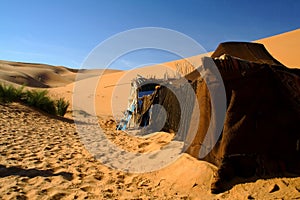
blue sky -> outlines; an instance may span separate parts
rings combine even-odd
[[[159,0],[45,0],[0,0],[0,60],[7,60],[43,63],[55,65],[61,65],[73,68],[78,68],[91,51],[100,43],[114,35],[133,28],[152,27],[161,27],[178,31],[194,39],[208,51],[214,50],[220,42],[229,41],[250,41],[289,31],[300,28],[300,0],[268,1],[255,0],[251,1],[241,0]],[[130,53],[122,57],[113,64],[110,68],[128,69],[150,63],[160,63],[175,59],[177,57],[166,52],[146,50],[141,52]]]

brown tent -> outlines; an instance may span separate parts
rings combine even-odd
[[[300,174],[300,124],[300,74],[299,70],[288,69],[270,55],[263,45],[254,43],[230,42],[220,44],[212,57],[222,77],[226,91],[227,105],[223,129],[221,135],[213,148],[203,159],[217,166],[218,171],[212,184],[212,192],[222,192],[226,182],[235,176],[253,176],[274,175],[286,172]],[[152,95],[155,95],[144,109],[149,109],[152,104],[161,104],[167,113],[167,120],[162,130],[168,131],[172,130],[178,133],[177,138],[186,142],[187,146],[186,152],[197,158],[207,132],[211,117],[211,103],[210,94],[206,84],[197,70],[185,76],[195,93],[200,110],[200,119],[195,137],[189,135],[189,127],[193,121],[192,115],[194,102],[188,93],[182,80],[173,81],[171,85],[161,87]],[[179,92],[181,97],[177,98],[173,91]],[[159,113],[154,119],[160,122]],[[187,105],[180,108],[179,102]]]
[[[248,61],[262,64],[277,65],[282,65],[281,63],[274,58],[272,56],[265,48],[262,44],[258,43],[238,42],[227,42],[225,43],[221,43],[211,56],[213,58],[217,58],[225,54],[228,55],[242,59]]]

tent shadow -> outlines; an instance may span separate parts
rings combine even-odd
[[[1,178],[9,176],[17,176],[33,178],[38,176],[47,177],[57,176],[61,176],[65,179],[69,181],[71,181],[73,178],[73,174],[68,172],[65,172],[53,173],[53,170],[49,169],[50,170],[29,169],[21,169],[23,168],[12,166],[14,167],[7,167],[3,165],[0,165],[0,178]]]
[[[250,183],[254,183],[259,180],[265,180],[277,178],[295,178],[300,177],[300,174],[288,173],[283,173],[285,174],[269,175],[260,176],[246,177],[248,178],[240,177],[235,177],[231,180],[229,181],[225,181],[224,185],[223,186],[223,191],[227,191],[231,189],[235,186],[239,184]]]

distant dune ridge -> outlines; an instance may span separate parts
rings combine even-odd
[[[1,74],[0,75],[1,79],[9,82],[27,86],[32,87],[38,87],[43,88],[56,87],[63,86],[67,84],[72,83],[75,79],[76,74],[79,70],[75,70],[64,67],[58,66],[54,66],[42,64],[24,63],[20,62],[0,61],[0,70]]]
[[[83,77],[87,78],[92,76],[97,73],[100,73],[104,70],[98,69],[100,70],[83,70],[73,69],[61,66],[55,66],[43,64],[31,63],[18,62],[6,61],[0,61],[0,81],[6,81],[15,84],[24,85],[29,87],[44,88],[48,88],[61,87],[74,82],[78,73],[86,75]],[[106,70],[103,72],[108,73],[114,71],[119,71],[117,70]]]
[[[216,168],[208,163],[196,159],[187,154],[183,154],[178,160],[165,168],[154,172],[143,174],[129,174],[109,169],[98,161],[94,159],[81,142],[74,124],[49,117],[17,103],[8,106],[0,105],[0,198],[9,199],[76,199],[92,198],[97,199],[128,199],[135,198],[147,199],[151,198],[164,199],[291,199],[300,198],[300,177],[290,178],[275,178],[239,184],[232,187],[229,191],[216,195],[210,194],[210,180]],[[52,97],[57,99],[63,97],[71,103],[69,112],[72,108],[72,97],[76,84],[81,83],[86,84],[97,83],[95,98],[95,105],[96,113],[100,116],[99,124],[107,130],[108,138],[118,145],[130,150],[141,153],[159,148],[170,141],[170,136],[160,132],[150,139],[129,137],[115,132],[115,123],[112,119],[112,115],[119,116],[124,109],[126,109],[130,86],[130,81],[139,74],[144,76],[157,72],[157,78],[162,77],[167,73],[171,77],[176,75],[179,67],[185,65],[186,60],[182,59],[157,65],[140,68],[131,71],[111,70],[85,70],[71,69],[63,66],[5,61],[0,61],[0,83],[23,85],[31,89],[35,88],[46,89]],[[300,68],[300,28],[293,31],[255,41],[265,45],[270,54],[280,62],[290,68]],[[196,65],[201,55],[186,59]],[[72,118],[71,111],[65,117]],[[80,73],[80,79],[76,78]],[[180,72],[185,74],[184,70]]]

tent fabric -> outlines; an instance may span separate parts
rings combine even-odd
[[[212,58],[216,58],[221,56],[225,54],[245,60],[261,64],[278,65],[283,65],[271,55],[264,46],[264,45],[259,43],[239,42],[225,42],[220,44],[211,56]]]
[[[219,169],[212,186],[212,191],[217,192],[222,191],[226,180],[229,180],[235,176],[240,176],[267,175],[281,173],[286,170],[294,171],[299,169],[300,155],[298,146],[300,138],[300,128],[299,124],[300,118],[299,102],[300,96],[300,77],[287,68],[280,66],[250,62],[226,55],[223,59],[215,58],[214,60],[222,76],[225,87],[227,99],[227,110],[222,134],[214,148],[204,159],[205,160],[216,165]],[[205,136],[208,125],[200,121],[199,125],[199,129],[194,141],[186,152],[197,157],[200,150],[202,141]],[[208,96],[206,89],[196,91],[201,106],[201,98],[203,95]],[[206,105],[199,108],[206,117],[204,121],[208,120],[209,112],[205,114],[203,110],[209,110]]]
[[[192,84],[178,80],[179,81],[173,81],[171,85],[162,86],[158,91],[158,94],[154,103],[164,106],[164,110],[167,114],[167,118],[164,126],[161,131],[172,132],[176,132],[176,138],[181,140],[185,140],[187,133],[189,130],[191,118],[191,113],[193,112],[195,100],[194,96],[194,91],[197,85],[193,82]],[[159,122],[163,120],[160,116],[164,116],[157,113],[155,119],[154,123],[159,124]],[[191,87],[192,89],[187,88]]]
[[[152,105],[156,95],[157,91],[155,91],[151,94],[153,95],[145,95],[139,99],[140,101],[141,99],[142,103],[141,105],[137,107],[137,112],[133,114],[135,114],[135,124],[142,125],[148,125],[149,111]],[[145,121],[146,119],[146,123]]]
[[[215,146],[203,160],[207,161],[217,166],[218,170],[212,183],[212,192],[216,193],[224,191],[225,183],[236,176],[258,176],[278,174],[288,171],[300,175],[300,70],[290,69],[284,66],[269,54],[263,45],[255,43],[241,43],[231,42],[219,45],[212,57],[222,77],[225,88],[227,103],[226,115],[222,132]],[[189,128],[195,121],[192,116],[195,108],[190,94],[186,94],[186,89],[181,80],[173,81],[172,88],[166,87],[160,87],[156,92],[153,104],[157,103],[163,106],[167,113],[167,119],[163,130],[168,131],[181,132],[177,138],[186,142],[186,152],[197,158],[201,148],[206,148],[202,145],[210,123],[212,109],[209,91],[205,82],[197,70],[196,70],[185,76],[195,93],[200,112],[198,127],[195,137],[190,135]],[[175,96],[174,91],[180,92],[182,97]],[[179,102],[183,102],[184,106],[180,108]],[[181,122],[183,129],[178,126]]]
[[[194,103],[193,99],[194,91],[196,84],[191,84],[187,82],[183,82],[180,80],[175,80],[170,83],[166,83],[162,85],[151,95],[144,96],[142,99],[142,106],[135,115],[136,117],[136,123],[139,125],[144,115],[147,115],[152,105],[157,104],[162,105],[164,109],[156,109],[152,114],[151,121],[152,121],[148,129],[154,128],[151,124],[154,125],[161,124],[161,122],[165,120],[164,126],[161,130],[167,132],[177,132],[176,138],[180,140],[185,140],[186,134],[188,131],[191,119],[191,114],[194,108]],[[164,111],[167,115],[166,120],[164,118]],[[187,89],[187,87],[191,87],[192,91]],[[176,94],[181,94],[177,97]]]

